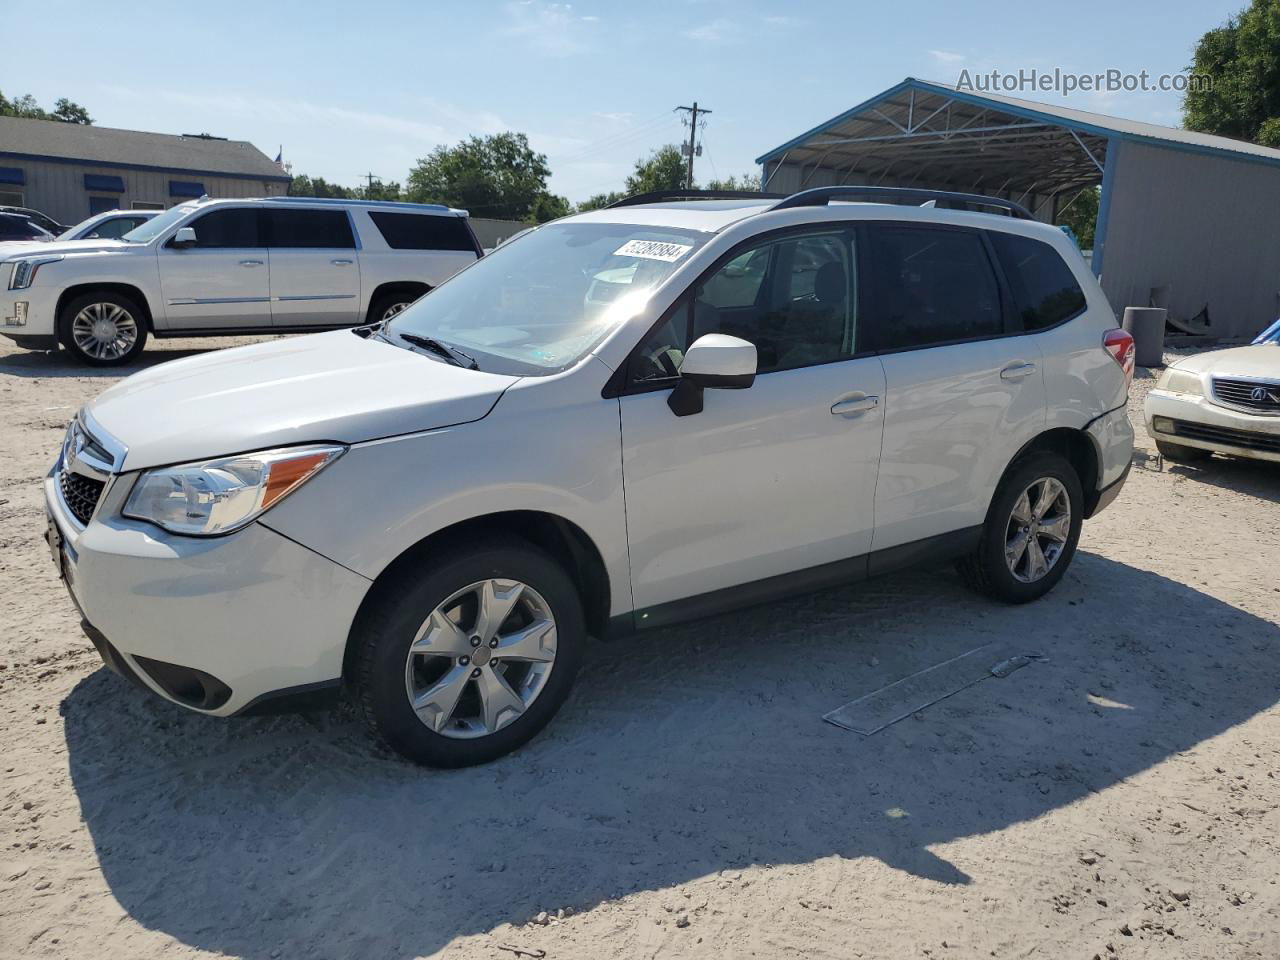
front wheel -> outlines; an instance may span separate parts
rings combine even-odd
[[[440,563],[428,569],[407,569],[379,586],[371,611],[356,628],[353,686],[367,723],[380,738],[406,758],[429,766],[460,767],[486,762],[520,747],[548,723],[568,695],[582,658],[586,634],[581,604],[574,583],[554,560],[530,544],[513,539],[458,546]]]
[[[116,292],[103,291],[84,294],[68,301],[59,315],[57,329],[59,340],[73,357],[83,363],[95,366],[116,366],[130,362],[142,352],[147,338],[146,323],[141,309],[132,299]]]
[[[977,550],[958,564],[965,581],[977,591],[1008,603],[1025,603],[1043,596],[1062,578],[1076,551],[1083,518],[1083,495],[1080,481],[1071,463],[1056,453],[1042,450],[1023,459],[1006,474],[991,503]]]

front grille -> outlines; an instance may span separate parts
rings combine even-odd
[[[1280,453],[1280,434],[1268,434],[1176,420],[1173,423],[1173,431],[1176,435],[1202,441],[1273,453]]]
[[[88,524],[105,486],[104,482],[70,471],[63,467],[59,472],[59,483],[63,499],[71,512],[82,525]]]
[[[1280,383],[1275,383],[1214,377],[1212,382],[1214,398],[1224,404],[1263,414],[1280,414]]]

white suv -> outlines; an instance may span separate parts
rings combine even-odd
[[[52,349],[61,344],[77,359],[96,366],[128,363],[142,351],[149,333],[157,337],[305,332],[351,326],[391,316],[482,254],[463,211],[435,205],[275,197],[252,200],[200,200],[178,205],[133,229],[120,238],[47,243],[0,260],[0,332],[25,348]]]
[[[1097,283],[1064,233],[1026,218],[954,209],[827,201],[855,193],[830,187],[789,197],[625,205],[562,219],[504,245],[385,323],[167,362],[112,387],[80,411],[46,485],[51,551],[105,661],[146,689],[195,710],[221,716],[299,705],[347,688],[377,733],[408,758],[435,765],[466,765],[500,756],[534,735],[565,701],[589,636],[614,636],[881,573],[912,563],[955,559],[972,586],[1009,603],[1035,600],[1064,576],[1084,521],[1115,498],[1129,471],[1133,435],[1124,406],[1134,357]],[[938,203],[998,203],[946,195]]]

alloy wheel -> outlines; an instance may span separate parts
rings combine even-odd
[[[556,623],[548,602],[533,588],[516,580],[491,579],[469,584],[438,605],[420,627],[408,652],[405,668],[405,687],[411,706],[422,723],[437,734],[456,739],[471,739],[495,733],[521,717],[543,690],[553,669],[556,653]]]
[[[72,323],[72,337],[76,347],[89,357],[100,360],[117,360],[128,354],[137,344],[139,333],[138,324],[130,312],[120,305],[109,302],[95,302],[87,305],[76,314]]]
[[[394,317],[405,310],[409,306],[409,302],[397,302],[388,306],[380,319],[384,322]]]
[[[1005,551],[1006,564],[1013,577],[1023,583],[1033,583],[1045,577],[1059,560],[1065,548],[1071,530],[1071,506],[1066,487],[1054,477],[1043,477],[1031,483],[1016,499],[1007,525]]]

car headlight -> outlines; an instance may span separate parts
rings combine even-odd
[[[347,447],[336,445],[314,445],[270,450],[145,471],[137,480],[124,507],[124,516],[153,523],[173,533],[195,536],[208,536],[228,533],[245,526],[315,475],[344,452]]]
[[[1200,376],[1195,373],[1170,366],[1163,371],[1157,383],[1157,388],[1171,392],[1199,396],[1203,396],[1203,390]]]
[[[31,286],[40,267],[47,264],[59,261],[64,258],[58,254],[20,260],[15,263],[9,280],[8,289],[13,290],[27,289]]]

